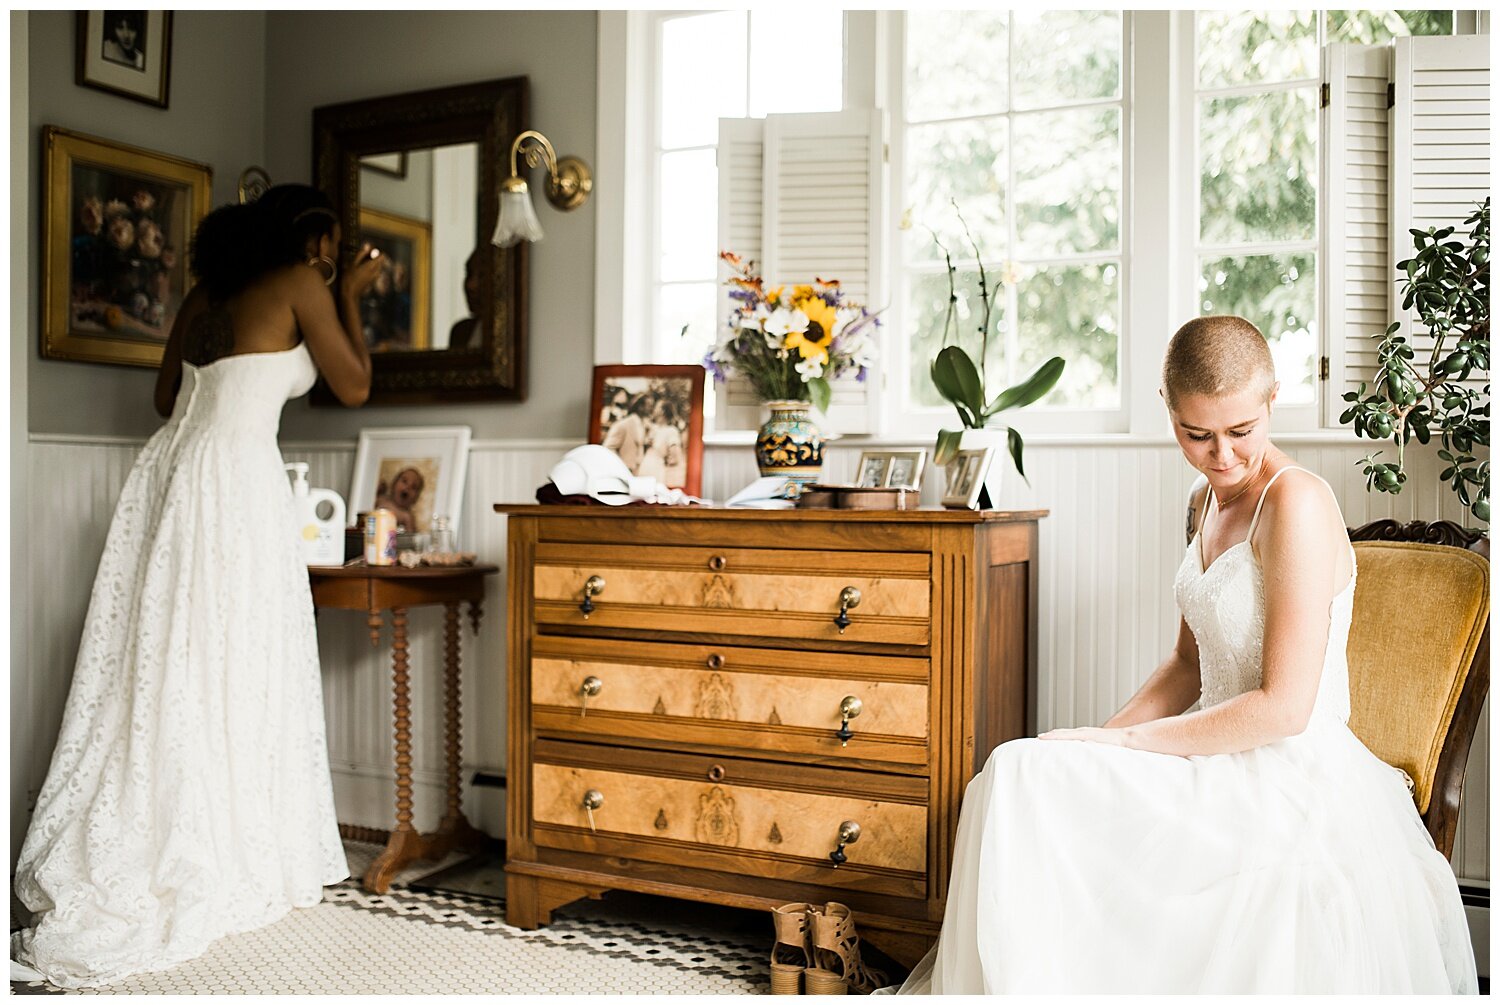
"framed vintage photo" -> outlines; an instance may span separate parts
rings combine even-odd
[[[347,510],[357,527],[359,515],[379,507],[394,511],[398,525],[408,533],[429,533],[434,516],[448,516],[450,528],[457,532],[463,500],[471,429],[466,426],[375,429],[361,430]]]
[[[196,225],[208,213],[211,194],[211,169],[206,165],[46,125],[43,137],[43,310],[40,352],[47,358],[159,367],[166,341],[190,284],[187,254]]]
[[[170,75],[172,11],[79,11],[76,18],[76,83],[163,108],[167,108]]]
[[[919,489],[926,458],[926,450],[909,451],[883,451],[862,453],[855,483],[859,487],[877,487]]]
[[[697,365],[610,365],[594,367],[589,443],[602,444],[618,453],[634,475],[655,477],[664,484],[695,496],[701,495],[702,439],[705,371]]]
[[[984,488],[986,476],[995,456],[995,448],[987,447],[982,449],[960,450],[957,455],[945,468],[946,478],[942,505],[949,508],[973,509],[977,506],[980,494]]]
[[[360,302],[361,321],[367,345],[372,353],[426,349],[430,346],[432,242],[432,225],[428,222],[362,206],[359,215],[361,240],[380,250],[386,264]]]

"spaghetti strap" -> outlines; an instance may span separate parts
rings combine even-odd
[[[1268,482],[1261,494],[1251,520],[1245,541],[1250,541],[1258,524],[1258,520],[1270,488],[1281,475],[1290,470],[1301,470],[1322,481],[1315,473],[1294,465],[1290,465],[1276,472]]]

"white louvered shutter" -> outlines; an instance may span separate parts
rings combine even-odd
[[[1489,36],[1482,36],[1397,38],[1394,51],[1394,104],[1392,132],[1392,205],[1390,229],[1393,263],[1412,257],[1414,250],[1409,229],[1452,226],[1462,231],[1464,221],[1490,192],[1489,79]],[[1412,340],[1419,361],[1430,357],[1431,338],[1414,326],[1415,311],[1401,311],[1401,302],[1393,288],[1392,314]],[[1468,383],[1480,388],[1487,380],[1486,375],[1474,374]],[[1466,239],[1466,233],[1456,232],[1453,238]]]
[[[885,179],[883,114],[875,110],[769,115],[763,120],[719,120],[719,229],[720,247],[754,260],[769,285],[811,283],[816,279],[839,279],[847,296],[876,310],[885,306],[882,251]],[[862,383],[849,378],[834,382],[831,410],[815,421],[828,432],[845,434],[876,432],[878,421],[878,372]],[[760,404],[747,382],[732,381],[718,393],[719,429],[754,429],[762,420]],[[727,319],[731,307],[725,295],[720,316]]]
[[[1329,378],[1323,385],[1325,425],[1335,426],[1344,407],[1343,394],[1370,382],[1376,370],[1376,340],[1369,336],[1383,332],[1390,321],[1393,304],[1391,241],[1388,204],[1390,160],[1388,93],[1392,55],[1390,46],[1326,45],[1323,56],[1326,102],[1321,110],[1323,250],[1319,277]]]

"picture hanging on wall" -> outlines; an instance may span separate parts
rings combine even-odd
[[[159,367],[166,341],[190,285],[186,255],[197,224],[209,210],[212,170],[206,165],[46,125],[44,135],[42,356],[48,358]]]
[[[669,488],[677,488],[692,496],[700,496],[703,444],[704,368],[693,365],[607,365],[595,367],[589,442],[606,446],[619,455],[633,475],[654,477]]]
[[[169,11],[79,11],[76,23],[76,81],[78,85],[91,87],[163,108],[167,108],[170,71],[172,15]]]
[[[420,350],[430,348],[432,241],[432,225],[428,222],[361,206],[359,212],[361,240],[380,250],[385,264],[360,303],[361,323],[367,345],[372,352]]]

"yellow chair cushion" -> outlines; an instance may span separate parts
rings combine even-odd
[[[1352,730],[1380,759],[1406,772],[1415,782],[1414,796],[1419,812],[1427,812],[1438,763],[1470,665],[1489,618],[1489,572],[1487,559],[1456,547],[1404,542],[1357,542],[1356,549],[1358,571],[1348,649]]]

